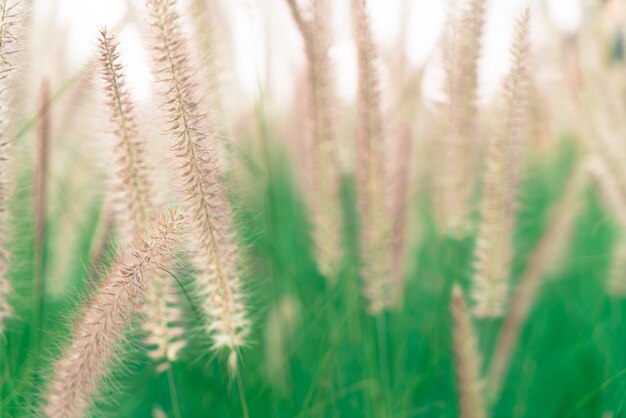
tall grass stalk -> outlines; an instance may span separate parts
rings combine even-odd
[[[169,262],[179,238],[182,222],[181,212],[167,212],[152,227],[148,228],[149,235],[137,237],[133,244],[117,262],[101,286],[93,296],[81,316],[73,331],[73,336],[63,355],[54,365],[54,374],[47,391],[43,412],[50,418],[68,418],[84,416],[89,406],[94,402],[99,382],[107,373],[116,348],[133,315],[137,313],[144,300],[150,279],[158,267]]]
[[[125,85],[124,69],[120,61],[119,46],[114,36],[102,29],[100,39],[100,60],[107,105],[110,111],[114,137],[116,142],[114,147],[117,161],[116,183],[114,187],[117,210],[122,226],[121,237],[124,244],[137,233],[144,233],[146,225],[154,218],[156,211],[151,171],[146,162],[146,139],[141,133],[136,120],[134,103]],[[186,344],[183,329],[180,325],[183,314],[178,306],[178,299],[174,279],[162,270],[150,284],[146,295],[144,329],[148,335],[145,341],[150,350],[149,355],[158,365],[157,370],[164,370],[171,367],[170,363],[176,360],[179,352]]]
[[[205,330],[212,336],[213,348],[218,352],[227,351],[230,373],[236,373],[240,350],[245,346],[251,323],[247,315],[239,268],[239,249],[232,223],[232,211],[223,180],[221,149],[215,137],[214,127],[208,126],[202,114],[202,105],[198,100],[199,86],[195,81],[188,51],[188,44],[182,33],[175,0],[148,0],[148,8],[150,12],[153,37],[151,41],[155,75],[162,88],[162,109],[167,123],[168,133],[174,138],[173,155],[177,158],[181,192],[190,215],[188,220],[197,251],[194,258],[198,273],[196,280],[196,290],[206,317]]]
[[[307,19],[294,0],[286,0],[303,39],[307,60],[308,84],[307,82],[309,135],[305,140],[307,153],[309,162],[306,167],[312,170],[307,176],[309,187],[308,200],[313,226],[312,233],[316,258],[320,271],[332,282],[336,281],[344,254],[343,243],[343,231],[341,205],[341,175],[338,158],[338,148],[336,134],[336,106],[334,94],[333,69],[329,52],[332,40],[331,21],[331,3],[327,0],[311,0],[310,7],[311,17]]]
[[[475,249],[476,269],[473,279],[472,298],[474,302],[474,314],[479,317],[497,318],[504,314],[509,296],[509,284],[513,251],[513,235],[517,210],[517,194],[525,148],[524,135],[528,70],[528,63],[530,52],[529,34],[530,24],[530,11],[527,7],[517,24],[514,44],[512,50],[512,68],[505,82],[502,105],[502,112],[499,130],[492,137],[487,153],[486,169],[484,173],[479,230]]]
[[[447,97],[440,110],[443,124],[443,136],[437,149],[440,159],[436,177],[437,188],[435,196],[437,205],[440,226],[443,232],[458,237],[467,236],[471,211],[471,201],[474,191],[474,183],[472,179],[476,178],[477,157],[480,146],[479,142],[477,94],[478,88],[478,61],[480,57],[486,6],[485,0],[471,0],[466,8],[460,12],[453,10],[449,10],[448,24],[443,35],[443,46],[444,66],[446,78],[444,89]]]
[[[364,282],[364,293],[370,304],[369,309],[373,315],[377,315],[390,307],[394,302],[395,293],[391,281],[391,248],[390,244],[391,224],[389,201],[386,196],[388,181],[385,160],[385,144],[378,72],[378,57],[371,29],[367,8],[368,0],[352,0],[352,9],[354,30],[357,46],[358,67],[357,128],[356,144],[357,158],[357,203],[359,215],[361,271]]]

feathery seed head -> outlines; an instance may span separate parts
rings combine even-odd
[[[357,199],[360,222],[360,249],[362,266],[362,275],[365,282],[365,295],[370,303],[370,313],[378,314],[391,306],[394,302],[393,297],[391,272],[392,268],[391,239],[392,219],[388,195],[387,176],[384,158],[385,143],[384,142],[379,80],[376,67],[378,58],[371,31],[366,0],[353,0],[353,21],[358,53],[358,74],[359,72],[357,111],[357,153],[359,162],[357,173]]]
[[[127,227],[122,236],[131,237],[135,231],[141,228],[143,223],[150,219],[153,208],[149,171],[145,161],[145,139],[141,137],[136,121],[134,104],[126,86],[123,68],[118,51],[119,45],[114,36],[107,33],[106,29],[102,29],[99,42],[101,71],[107,107],[110,112],[110,120],[113,127],[113,132],[116,142],[114,147],[117,155],[117,181],[116,190],[120,195],[117,201],[126,207],[119,211],[123,217]]]
[[[250,321],[247,316],[239,271],[239,250],[232,224],[232,211],[222,177],[222,167],[218,153],[217,143],[200,110],[200,103],[197,96],[199,88],[195,82],[185,39],[181,33],[178,14],[175,10],[175,0],[148,0],[148,7],[152,15],[153,49],[153,58],[157,80],[162,86],[162,109],[166,118],[168,128],[175,141],[172,150],[177,159],[182,194],[189,213],[189,220],[196,249],[195,265],[199,271],[196,280],[196,290],[206,317],[206,329],[212,337],[214,350],[226,349],[230,353],[236,352],[244,346],[249,333]],[[237,358],[236,354],[230,356],[231,360]]]
[[[442,42],[444,68],[446,73],[445,92],[448,99],[441,105],[442,131],[441,145],[437,147],[438,161],[436,180],[437,187],[435,196],[439,221],[444,232],[458,237],[468,232],[468,218],[471,209],[470,202],[474,189],[474,183],[471,179],[475,178],[479,145],[478,138],[477,114],[478,60],[480,56],[482,35],[485,17],[485,0],[472,0],[467,8],[457,17],[450,11],[449,23]]]
[[[340,193],[341,176],[338,160],[338,151],[335,132],[336,123],[334,115],[335,106],[332,71],[329,55],[331,32],[329,27],[330,15],[328,0],[310,0],[311,16],[307,17],[293,0],[287,1],[302,36],[308,63],[308,75],[307,92],[309,97],[308,116],[309,133],[306,139],[307,147],[305,158],[311,159],[304,165],[313,169],[308,174],[309,197],[308,202],[313,224],[313,241],[317,263],[321,273],[331,280],[335,279],[343,256],[341,233],[342,227]]]
[[[113,132],[116,140],[115,148],[118,166],[116,188],[120,195],[118,200],[122,203],[118,212],[122,217],[124,229],[122,237],[126,243],[136,232],[143,231],[146,225],[154,216],[153,193],[149,170],[145,161],[145,138],[140,134],[136,121],[134,103],[125,85],[123,69],[118,52],[119,47],[117,41],[103,29],[100,40],[100,60],[106,103],[110,111],[110,118],[114,128]],[[180,325],[181,315],[180,310],[177,306],[177,296],[173,278],[164,273],[159,273],[151,283],[147,292],[143,328],[148,334],[146,343],[150,349],[149,354],[155,362],[162,362],[157,368],[161,370],[177,358],[177,354],[184,346],[183,329]]]
[[[106,279],[86,307],[74,329],[71,342],[65,353],[54,366],[54,375],[48,389],[43,410],[47,417],[54,418],[65,418],[82,417],[96,395],[98,383],[105,374],[109,363],[112,359],[116,348],[132,316],[144,301],[146,291],[154,271],[171,259],[181,231],[183,214],[179,211],[170,211],[165,214],[149,229],[149,233],[143,236],[138,235],[133,244],[115,265]]]
[[[148,334],[144,342],[150,349],[149,354],[153,361],[158,362],[157,371],[165,371],[173,362],[177,361],[179,352],[188,344],[184,338],[185,331],[182,325],[183,315],[179,305],[180,299],[177,293],[174,280],[166,271],[156,273],[147,290],[146,301],[143,308],[144,314],[142,327]]]
[[[502,315],[508,299],[510,268],[513,255],[513,237],[517,204],[517,190],[522,167],[521,163],[524,146],[523,126],[526,112],[527,64],[530,52],[529,37],[530,12],[527,8],[518,22],[515,39],[512,50],[513,64],[505,83],[503,102],[503,110],[500,129],[490,140],[483,182],[483,193],[481,203],[481,218],[475,251],[476,271],[473,280],[472,296],[475,303],[474,314],[480,317],[498,317]]]

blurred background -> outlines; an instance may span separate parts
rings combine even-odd
[[[328,284],[313,262],[304,192],[298,179],[301,169],[307,67],[302,38],[284,0],[180,0],[184,28],[195,42],[201,63],[211,62],[212,77],[199,74],[211,96],[206,100],[216,116],[220,138],[234,149],[233,192],[242,204],[236,208],[244,241],[250,246],[250,294],[254,296],[255,344],[246,354],[242,377],[257,416],[353,416],[365,410],[378,418],[381,393],[373,376],[379,376],[374,318],[366,314],[361,295],[355,223],[346,223],[349,258],[338,285]],[[93,287],[116,247],[115,239],[107,236],[113,216],[110,204],[111,146],[97,64],[99,30],[104,26],[117,33],[128,84],[137,103],[141,132],[148,140],[150,160],[161,201],[174,201],[168,148],[146,44],[146,10],[143,0],[23,0],[30,8],[24,63],[17,76],[15,115],[17,184],[14,282],[17,325],[9,333],[8,356],[17,383],[3,393],[3,403],[25,417],[44,377],[39,376],[64,336],[69,334],[77,304]],[[389,314],[390,388],[399,416],[455,416],[456,409],[449,301],[451,282],[467,284],[474,269],[472,250],[475,237],[453,239],[439,235],[429,205],[436,173],[436,147],[441,147],[441,104],[445,102],[441,39],[450,11],[455,11],[455,0],[369,0],[369,9],[378,53],[385,128],[394,144],[408,137],[407,216],[406,294],[400,307]],[[621,168],[626,102],[625,52],[626,4],[624,0],[489,0],[478,68],[478,123],[483,147],[498,121],[503,81],[510,68],[514,23],[530,3],[532,48],[529,76],[529,170],[521,188],[520,221],[512,276],[516,282],[549,223],[547,214],[595,139],[606,135],[610,150]],[[604,280],[615,258],[622,281],[626,254],[612,255],[613,235],[626,237],[626,222],[617,229],[594,194],[585,191],[586,207],[575,224],[574,234],[556,280],[547,280],[522,336],[502,398],[496,402],[494,416],[611,416],[622,413],[626,390],[624,345],[626,302],[605,293]],[[358,71],[349,0],[333,0],[332,45],[329,52],[336,81],[339,157],[345,183],[345,218],[354,217],[355,116]],[[213,411],[219,416],[240,416],[237,396],[206,346],[196,342],[175,369],[185,417]],[[39,352],[30,347],[34,227],[32,177],[47,158],[46,200],[42,213],[48,221],[41,270],[45,280],[44,349]],[[131,364],[119,407],[106,405],[114,416],[147,416],[148,412],[168,408],[167,382],[145,359]],[[479,345],[486,359],[490,357],[500,323],[485,321],[478,325]],[[35,152],[39,114],[48,114],[49,153]],[[17,385],[30,384],[30,392]]]
[[[261,93],[278,101],[290,101],[294,94],[294,78],[302,71],[305,63],[301,39],[284,0],[207,0],[219,15],[217,36],[228,45],[228,62],[227,75],[239,89],[227,94],[235,107],[246,107]],[[38,45],[35,69],[49,73],[54,80],[63,70],[78,71],[95,53],[98,30],[102,27],[121,28],[120,37],[129,81],[137,98],[142,101],[150,97],[152,83],[147,52],[141,39],[145,20],[143,2],[139,0],[33,0],[32,5],[36,31],[31,36]],[[406,72],[426,67],[424,95],[431,100],[439,95],[437,86],[440,75],[436,48],[446,19],[447,7],[454,9],[454,1],[402,0],[371,0],[370,4],[373,29],[383,57],[400,51],[406,53]],[[530,3],[533,11],[533,41],[536,49],[546,48],[552,38],[551,30],[555,28],[562,34],[574,36],[578,29],[585,0],[508,0],[490,2],[484,36],[484,46],[480,64],[480,97],[485,101],[493,96],[510,63],[508,54],[514,21],[523,7]],[[348,101],[353,100],[356,86],[356,54],[350,26],[349,1],[334,1],[333,46],[331,52],[337,74],[337,87],[340,97]],[[622,1],[608,0],[616,6],[611,8],[611,19],[622,20]],[[383,60],[385,67],[393,66],[394,60]],[[387,67],[382,80],[394,71]],[[197,0],[186,0],[180,4],[191,3]]]

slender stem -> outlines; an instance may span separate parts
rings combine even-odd
[[[167,371],[169,386],[170,393],[172,404],[172,410],[173,408],[175,418],[182,418],[181,413],[180,406],[178,398],[174,376],[171,364],[168,364]]]
[[[32,384],[31,380],[33,376],[22,376],[29,370],[30,366],[33,362],[32,356],[27,358],[22,370],[26,370],[20,373],[20,376],[11,377],[12,381],[18,383],[17,388],[13,382],[13,385],[14,389],[4,398],[0,399],[0,411],[4,410],[6,405],[19,395],[24,393],[26,387]],[[10,364],[8,357],[8,352],[5,350],[3,358],[4,358],[5,366],[8,368]]]
[[[390,393],[391,395],[390,379],[388,371],[388,356],[387,337],[386,322],[384,314],[381,312],[377,317],[377,333],[378,343],[379,365],[379,371],[381,382],[381,386],[383,390],[383,397],[385,408],[385,416],[390,417],[392,416],[391,411],[391,404]]]
[[[170,275],[176,282],[182,291],[186,299],[192,310],[198,319],[202,319],[202,315],[200,310],[195,304],[192,299],[190,295],[179,278],[170,271],[160,266],[160,269]]]
[[[49,118],[50,92],[48,82],[44,78],[40,90],[40,108],[36,146],[35,189],[34,204],[36,228],[35,243],[35,269],[33,279],[34,321],[32,332],[32,343],[36,350],[39,343],[40,328],[43,320],[44,300],[43,296],[44,286],[44,268],[46,232],[46,205],[49,137],[50,137]]]
[[[236,377],[239,392],[239,396],[241,404],[242,414],[243,418],[249,418],[248,408],[247,406],[244,389],[243,384],[239,370],[238,372],[237,370]]]
[[[0,417],[4,416],[2,412],[5,410],[5,405],[4,390],[6,389],[8,393],[7,399],[11,400],[10,396],[16,392],[15,384],[11,375],[10,364],[8,358],[8,346],[6,343],[6,337],[2,335],[0,338],[0,342],[2,345],[2,356],[4,363],[2,382],[0,382],[0,394],[2,394],[2,399],[0,402]]]

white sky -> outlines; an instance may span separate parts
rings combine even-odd
[[[287,98],[292,94],[293,84],[284,80],[293,80],[294,67],[301,64],[302,55],[300,39],[283,0],[221,0],[226,9],[234,43],[235,71],[233,78],[251,100],[258,94],[259,80],[264,80],[269,72],[272,80],[281,82],[272,83],[272,93],[279,98]],[[98,30],[103,26],[114,28],[125,17],[127,0],[34,0],[34,16],[39,27],[46,27],[51,18],[65,33],[63,38],[71,58],[70,64],[78,69],[96,50]],[[535,14],[542,15],[543,5],[539,0],[490,0],[486,29],[484,51],[481,63],[481,90],[483,98],[489,98],[497,88],[499,81],[508,69],[508,50],[514,21],[523,7],[530,2]],[[432,58],[444,20],[446,0],[406,0],[409,4],[407,53],[411,63],[416,66],[426,64],[425,95],[432,97],[436,95],[437,69]],[[349,0],[334,1],[335,20],[334,24],[335,42],[330,54],[336,62],[338,93],[347,100],[354,96],[356,81],[356,66],[349,14]],[[119,35],[128,80],[138,100],[149,98],[152,80],[147,53],[143,46],[139,28],[128,25]],[[382,48],[392,48],[396,39],[403,0],[369,0],[375,35]],[[565,32],[575,32],[581,16],[579,0],[546,0],[549,17],[556,27]],[[143,0],[137,0],[136,8],[140,13],[144,11]],[[267,44],[271,49],[270,54],[266,54]],[[269,55],[271,62],[264,62]]]

